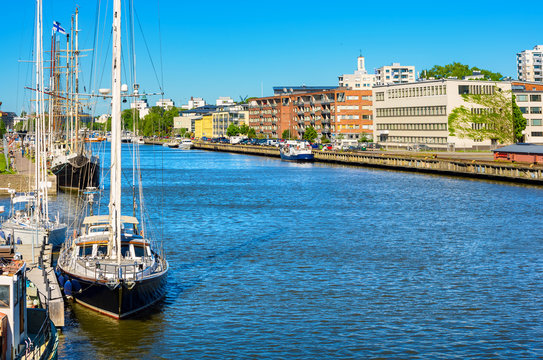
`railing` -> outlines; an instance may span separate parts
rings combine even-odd
[[[145,267],[145,263],[124,264],[124,265],[104,263],[97,261],[95,263],[94,269],[91,269],[87,266],[79,265],[84,268],[84,276],[95,281],[104,280],[107,282],[117,283],[121,280],[142,280],[145,275],[150,275],[159,273],[164,270],[164,260],[160,258],[156,257],[156,261],[152,267]],[[70,254],[67,254],[58,259],[59,264],[64,268],[73,270],[74,272],[77,267],[77,261],[85,261],[85,258],[78,259],[70,256]]]

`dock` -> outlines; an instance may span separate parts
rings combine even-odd
[[[345,151],[326,151],[314,150],[315,162],[329,163],[412,172],[417,172],[447,176],[453,176],[538,185],[543,185],[543,166],[535,164],[503,162],[485,159],[481,157],[469,159],[458,156],[452,157],[447,154],[431,153],[398,153],[379,150],[375,151],[361,151],[357,152]],[[218,151],[261,156],[280,157],[279,148],[247,145],[238,145],[198,142],[194,142],[194,148],[203,150]]]
[[[49,316],[56,327],[62,327],[65,325],[64,310],[64,299],[56,275],[52,266],[53,254],[52,245],[44,245],[42,246],[22,245],[15,245],[14,252],[20,254],[27,264],[27,277],[35,286],[35,288],[28,288],[29,292],[37,291],[35,294],[29,293],[29,295],[39,297],[41,304],[48,304],[47,308],[49,312]]]

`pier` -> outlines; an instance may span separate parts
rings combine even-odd
[[[35,188],[34,165],[31,160],[25,157],[18,151],[15,154],[15,168],[18,174],[0,174],[0,193],[2,195],[7,195],[8,193],[7,188],[11,188],[18,192],[28,192]],[[54,195],[57,193],[57,181],[55,175],[48,175],[47,179],[48,187],[48,193]]]
[[[532,164],[501,162],[485,160],[456,158],[443,158],[431,153],[420,153],[416,154],[406,153],[400,154],[383,151],[352,152],[344,151],[320,151],[314,150],[315,161],[319,162],[387,169],[403,171],[418,172],[449,176],[456,176],[492,180],[543,185],[543,166]],[[205,150],[230,152],[251,155],[280,157],[279,148],[244,145],[235,145],[211,143],[195,142],[193,148]]]

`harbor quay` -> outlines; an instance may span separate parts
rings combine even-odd
[[[379,152],[373,151],[359,152],[337,151],[320,151],[314,150],[315,162],[330,163],[405,171],[427,173],[448,176],[454,176],[530,184],[537,185],[543,185],[543,166],[531,164],[508,163],[490,160],[490,157],[479,154],[473,155],[469,153],[445,157],[436,153],[419,153],[415,154],[406,152]],[[279,148],[271,147],[195,142],[193,148],[204,150],[219,151],[262,156],[279,157]]]

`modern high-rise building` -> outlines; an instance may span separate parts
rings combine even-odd
[[[393,84],[400,84],[414,82],[416,81],[415,72],[415,66],[403,66],[398,63],[393,63],[392,65],[384,66],[380,68],[376,69],[376,84],[380,85]]]
[[[344,74],[338,77],[339,81],[339,86],[354,90],[363,89],[370,89],[374,86],[376,78],[376,74],[368,74],[365,68],[365,59],[363,56],[359,56],[357,60],[357,70],[352,74]]]
[[[543,53],[543,45],[536,45],[533,50],[525,50],[517,54],[517,66],[518,78],[520,81],[537,82],[543,82],[543,73],[542,69]]]

